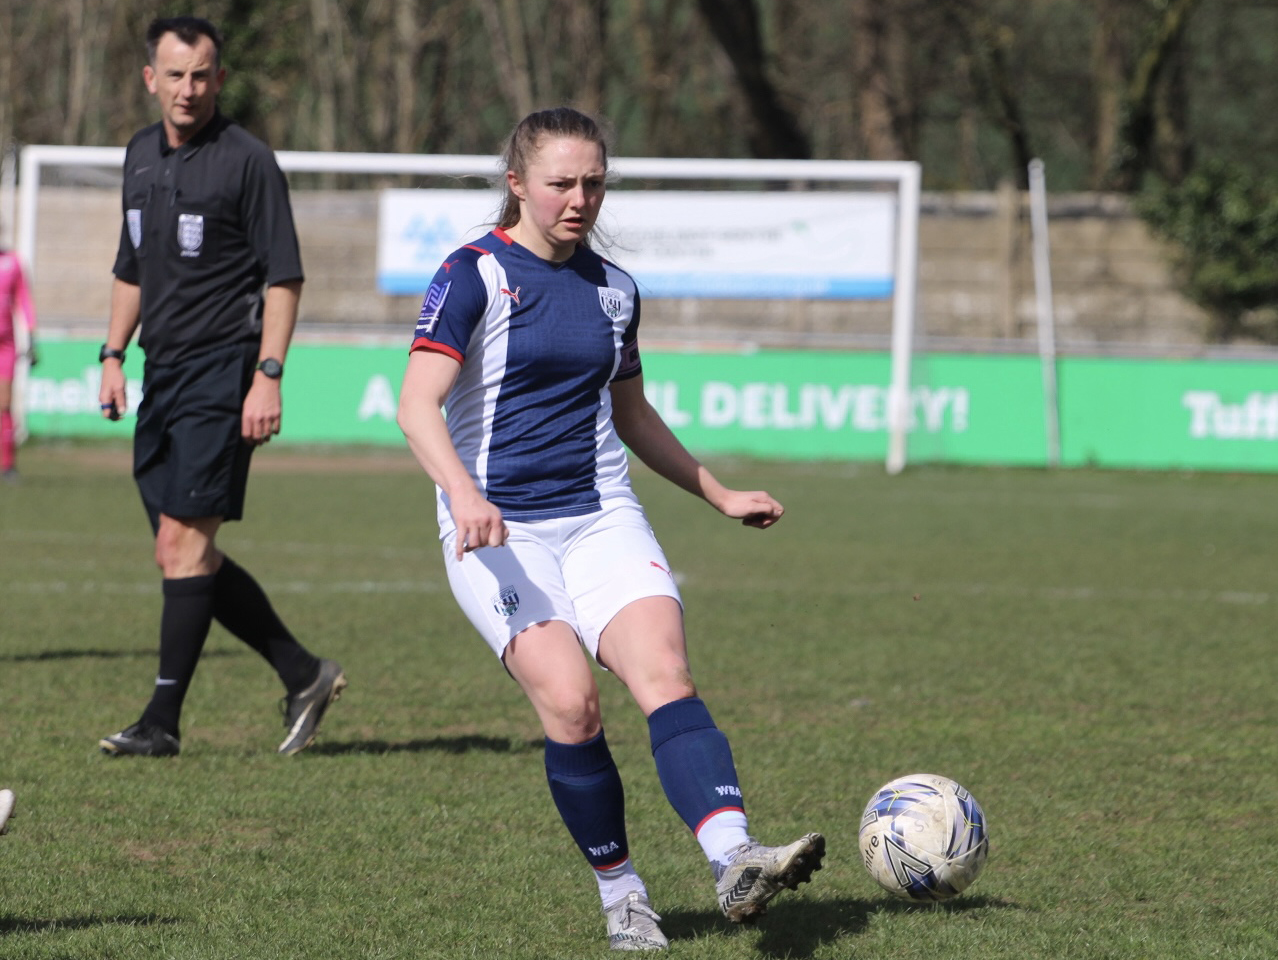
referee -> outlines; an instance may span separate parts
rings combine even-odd
[[[155,536],[155,559],[163,574],[159,669],[151,699],[136,723],[99,741],[104,754],[168,757],[179,753],[181,707],[213,619],[269,661],[285,686],[285,738],[278,753],[292,755],[310,745],[325,710],[347,684],[339,663],[313,656],[289,633],[256,580],[217,548],[215,538],[221,523],[242,518],[251,452],[281,430],[281,376],[296,320],[303,275],[285,179],[269,148],[221,115],[216,100],[225,79],[219,30],[207,20],[185,16],[154,20],[147,30],[144,82],[159,104],[163,119],[134,135],[126,150],[123,187],[124,220],[115,264],[108,335],[100,351],[102,416],[118,420],[126,406],[123,357],[135,331],[146,356],[142,399],[135,432],[133,472]]]

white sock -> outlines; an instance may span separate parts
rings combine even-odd
[[[727,810],[714,815],[702,824],[696,836],[708,860],[727,865],[738,847],[749,840],[747,819],[743,811]]]
[[[619,865],[602,870],[592,869],[598,884],[602,905],[606,908],[626,898],[631,891],[638,891],[646,900],[648,895],[644,883],[637,873],[631,859],[628,858]]]

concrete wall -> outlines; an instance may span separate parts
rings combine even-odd
[[[1053,196],[1049,205],[1053,299],[1059,343],[1076,349],[1197,347],[1207,327],[1203,313],[1176,293],[1164,249],[1152,239],[1122,198],[1104,195]],[[940,346],[957,341],[987,349],[1027,349],[1034,343],[1035,299],[1025,196],[1012,191],[997,193],[924,195],[920,229],[919,331]],[[293,197],[307,277],[302,303],[302,335],[349,328],[409,337],[419,308],[418,298],[382,296],[375,286],[377,197],[373,191],[294,191]],[[104,332],[113,264],[120,223],[119,196],[115,188],[51,187],[41,191],[34,293],[41,323],[51,330]],[[755,342],[762,345],[884,348],[889,341],[890,305],[854,301],[650,300],[644,303],[645,342]]]

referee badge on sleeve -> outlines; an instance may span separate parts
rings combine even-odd
[[[142,209],[128,209],[126,212],[126,222],[129,236],[135,250],[140,249],[142,242]]]
[[[181,250],[181,255],[185,257],[195,257],[200,255],[204,234],[204,215],[192,214],[180,214],[178,221],[178,239]]]

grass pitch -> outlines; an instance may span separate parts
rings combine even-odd
[[[726,482],[772,490],[789,512],[770,532],[743,529],[642,470],[635,482],[683,586],[694,671],[702,693],[733,745],[754,833],[771,844],[817,829],[828,837],[827,867],[797,894],[783,893],[758,928],[733,929],[718,915],[705,859],[659,791],[642,718],[612,678],[603,678],[606,729],[627,785],[631,846],[678,958],[915,958],[1271,958],[1278,955],[1278,737],[1274,477],[927,469],[888,479],[878,466],[716,462]],[[432,487],[403,454],[269,448],[257,457],[246,522],[226,527],[221,545],[264,583],[288,624],[316,652],[342,660],[352,683],[311,750],[288,760],[273,753],[284,732],[273,706],[281,691],[266,665],[215,627],[187,704],[180,759],[152,761],[100,757],[95,741],[136,718],[153,680],[160,594],[145,521],[119,447],[33,445],[22,451],[23,484],[0,491],[0,784],[17,790],[20,814],[0,846],[0,956],[7,960],[591,957],[607,953],[594,885],[548,799],[535,716],[451,601],[436,544]],[[944,773],[971,788],[989,816],[993,849],[985,872],[965,896],[941,906],[913,907],[881,893],[860,865],[855,837],[862,805],[882,781],[916,771]]]

